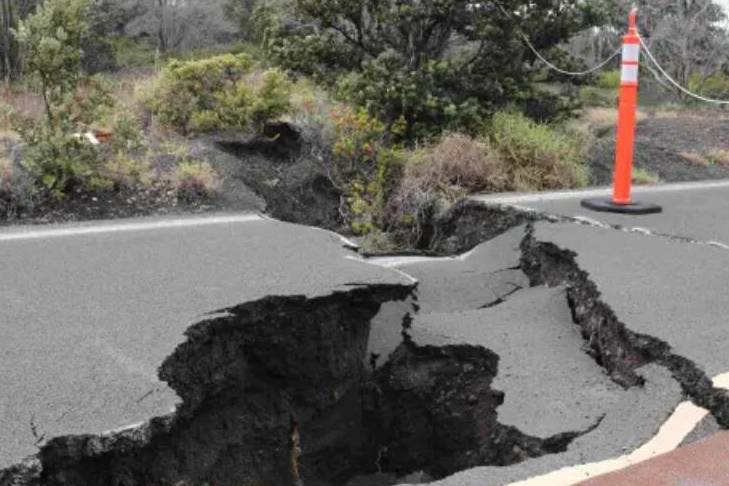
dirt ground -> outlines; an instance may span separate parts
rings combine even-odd
[[[659,176],[662,182],[692,181],[729,178],[729,165],[714,164],[707,155],[714,150],[729,150],[729,115],[706,113],[697,114],[684,113],[674,115],[649,115],[637,125],[634,167],[646,170]],[[597,142],[591,152],[589,161],[593,185],[606,185],[611,183],[614,160],[614,130],[608,130],[606,135]]]
[[[189,141],[190,154],[197,158],[209,161],[221,175],[224,182],[217,196],[205,201],[182,201],[171,195],[146,192],[130,192],[93,194],[79,193],[64,200],[39,204],[29,211],[0,216],[0,224],[41,223],[118,218],[148,215],[200,213],[214,211],[260,211],[282,220],[347,232],[340,210],[341,195],[332,185],[320,163],[315,160],[295,127],[281,122],[265,128],[270,132],[259,135],[207,137]],[[729,113],[672,113],[647,113],[637,126],[635,150],[635,166],[657,176],[661,183],[729,178]],[[598,138],[588,155],[593,185],[609,185],[612,180],[615,141],[613,127],[606,126],[596,131]],[[726,151],[725,160],[717,161],[711,154],[717,151]]]

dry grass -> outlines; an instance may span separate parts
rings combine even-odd
[[[507,189],[521,191],[533,191],[584,187],[589,181],[589,171],[584,162],[589,141],[579,136],[575,130],[569,133],[546,124],[537,123],[518,113],[502,112],[493,115],[489,136],[491,147],[497,150],[499,158],[503,160],[508,182]]]
[[[692,164],[696,165],[705,166],[710,165],[710,161],[707,157],[695,152],[683,151],[676,154]]]
[[[172,186],[177,194],[178,198],[185,200],[196,200],[209,198],[214,196],[220,187],[221,183],[221,178],[209,162],[186,161],[179,164],[174,171],[171,178]]]
[[[637,185],[652,185],[659,184],[661,181],[660,177],[656,174],[645,169],[640,168],[636,168],[633,170],[632,179],[633,183]]]
[[[729,167],[729,150],[717,148],[714,148],[708,152],[706,156],[710,163],[724,167]]]
[[[103,178],[111,183],[116,190],[123,189],[132,189],[147,188],[151,187],[155,180],[155,172],[152,168],[148,160],[142,159],[135,159],[122,154],[118,154],[104,164],[103,173]]]
[[[590,108],[585,110],[580,118],[581,122],[587,125],[592,130],[598,130],[608,128],[616,125],[617,121],[618,112],[617,108]],[[637,123],[645,120],[649,116],[644,112],[638,109],[636,116]]]
[[[423,189],[438,190],[445,194],[466,192],[497,191],[505,189],[508,182],[504,163],[485,141],[476,140],[466,135],[455,133],[451,133],[443,136],[437,144],[430,148],[416,152],[404,170],[403,184]]]
[[[13,113],[22,117],[37,120],[43,116],[44,109],[41,97],[22,86],[3,86],[0,90],[0,133],[4,133],[8,134],[13,133],[11,121],[11,114]]]

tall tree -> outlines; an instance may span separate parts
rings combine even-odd
[[[4,79],[6,84],[9,84],[12,70],[11,61],[11,29],[13,25],[11,4],[9,0],[0,0],[0,14],[2,17],[2,67]]]
[[[519,37],[527,32],[536,49],[548,49],[567,39],[575,32],[598,21],[593,6],[598,3],[575,0],[534,1],[526,0],[476,2],[467,0],[296,0],[297,25],[280,24],[268,33],[268,48],[273,58],[290,70],[314,76],[339,87],[349,98],[366,107],[378,117],[405,130],[408,138],[433,130],[473,126],[494,108],[522,98],[530,91],[530,71],[535,58]]]
[[[694,78],[707,77],[716,72],[729,61],[729,35],[725,27],[726,15],[718,3],[712,0],[611,0],[613,16],[610,29],[617,37],[624,32],[628,11],[634,4],[639,10],[639,29],[646,43],[668,73],[678,82],[684,86],[688,86]],[[646,69],[653,69],[648,62],[642,62]],[[655,78],[660,82],[661,78],[654,70]]]
[[[82,42],[89,29],[88,19],[92,0],[47,0],[27,19],[19,22],[17,34],[17,38],[24,52],[28,71],[38,81],[48,121],[53,123],[54,117],[53,107],[61,103],[67,95],[75,90],[81,75]]]

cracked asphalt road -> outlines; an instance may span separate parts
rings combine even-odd
[[[597,427],[574,439],[565,450],[506,466],[478,466],[433,483],[442,486],[497,485],[526,480],[563,468],[620,457],[647,443],[686,395],[667,367],[653,361],[634,370],[645,379],[645,385],[624,388],[613,382],[601,363],[588,353],[587,337],[576,324],[564,287],[533,287],[519,266],[523,255],[520,245],[529,233],[534,240],[574,252],[576,264],[597,288],[601,299],[629,331],[666,342],[674,354],[692,362],[707,378],[729,371],[729,361],[723,352],[729,339],[725,317],[728,313],[729,248],[693,243],[687,240],[729,242],[728,182],[699,186],[670,186],[640,193],[637,197],[665,205],[664,214],[637,218],[590,212],[579,207],[580,194],[483,198],[492,204],[507,204],[566,217],[585,216],[597,224],[537,222],[530,233],[520,225],[460,256],[445,258],[379,258],[365,263],[345,247],[345,242],[330,232],[255,218],[173,224],[167,220],[35,229],[17,228],[0,231],[0,298],[4,304],[0,320],[0,389],[11,391],[0,395],[0,470],[36,452],[38,444],[56,435],[105,432],[170,413],[180,399],[157,376],[157,367],[184,339],[183,332],[209,312],[270,295],[324,296],[353,284],[405,284],[420,281],[416,299],[386,304],[373,322],[368,349],[380,358],[367,361],[379,367],[406,336],[417,346],[471,345],[488,349],[500,357],[493,388],[504,393],[504,403],[496,409],[499,422],[540,438]],[[685,440],[694,440],[717,429],[711,416]],[[597,223],[649,229],[664,236],[600,227]]]
[[[671,184],[652,186],[635,187],[633,192],[634,200],[649,202],[663,207],[663,213],[638,216],[596,212],[580,207],[580,200],[584,198],[599,197],[609,197],[611,191],[606,189],[555,193],[476,196],[476,200],[491,204],[501,204],[517,206],[551,214],[570,217],[585,217],[611,225],[617,225],[628,228],[643,228],[661,234],[687,238],[704,242],[717,242],[729,246],[729,206],[726,202],[729,197],[729,181],[713,181],[715,182]]]
[[[324,296],[355,284],[412,284],[403,274],[357,261],[338,236],[325,231],[245,215],[236,217],[149,220],[40,228],[8,228],[0,231],[0,391],[0,471],[37,452],[37,445],[55,436],[73,434],[97,434],[126,427],[172,412],[180,399],[157,375],[157,368],[185,338],[182,333],[191,325],[205,318],[207,313],[270,295]]]

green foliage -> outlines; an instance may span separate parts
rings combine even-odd
[[[653,185],[661,183],[660,177],[656,174],[652,172],[645,169],[639,168],[634,168],[632,176],[632,182],[637,185]]]
[[[494,3],[476,3],[466,0],[444,0],[424,2],[378,1],[296,0],[295,19],[287,22],[272,22],[267,29],[265,45],[271,59],[291,71],[308,75],[331,86],[337,86],[340,95],[364,107],[407,140],[426,137],[446,129],[458,129],[473,133],[480,131],[488,114],[531,91],[534,57],[517,37],[520,30],[532,34],[536,47],[545,50],[569,38],[570,34],[597,21],[592,2],[569,0],[536,3],[519,0],[507,7],[512,12],[520,11],[519,16],[506,14]]]
[[[134,115],[126,113],[116,113],[112,121],[111,129],[113,136],[111,141],[112,149],[117,152],[136,152],[142,150],[145,146],[141,133],[140,121]]]
[[[173,61],[167,66],[148,99],[147,104],[160,123],[178,130],[184,134],[229,129],[243,130],[253,126],[258,127],[267,121],[280,116],[289,109],[290,83],[282,73],[274,70],[265,71],[257,80],[253,77],[254,61],[247,55],[226,54],[207,59],[194,61]]]
[[[381,228],[384,207],[398,174],[401,163],[401,155],[398,149],[387,146],[385,138],[385,125],[362,110],[356,111],[349,109],[344,109],[334,114],[335,141],[332,151],[332,165],[329,172],[334,184],[346,195],[348,206],[348,220],[354,232],[361,235],[369,234]]]
[[[110,189],[118,190],[127,189],[145,189],[151,187],[155,181],[155,174],[149,161],[144,157],[133,157],[124,151],[119,151],[105,163],[102,172],[103,178],[110,185]]]
[[[15,216],[20,211],[31,208],[34,202],[34,186],[24,170],[8,158],[0,156],[0,216],[9,218]]]
[[[584,163],[585,147],[583,141],[578,137],[560,132],[545,124],[539,124],[518,113],[512,112],[498,112],[492,119],[488,135],[492,147],[497,150],[505,163],[510,189],[521,191],[528,190],[540,190],[584,187],[589,181],[589,173]]]
[[[157,52],[155,48],[147,42],[126,36],[113,36],[109,41],[111,44],[116,60],[120,68],[125,69],[131,69],[149,67],[154,66],[157,59]]]
[[[617,90],[620,84],[620,70],[606,70],[601,73],[598,79],[596,84],[598,88],[609,90]]]
[[[26,69],[40,86],[48,118],[53,119],[53,105],[59,105],[66,101],[67,95],[75,90],[80,77],[82,54],[82,42],[89,29],[88,19],[90,11],[91,0],[47,0],[39,6],[34,14],[19,23],[16,36],[24,54]]]
[[[99,119],[112,104],[107,85],[98,78],[81,76],[82,44],[88,29],[89,0],[46,0],[30,17],[19,23],[17,38],[24,52],[27,71],[41,91],[45,107],[45,118],[41,121],[14,116],[14,126],[25,144],[23,155],[23,164],[42,189],[52,196],[59,198],[76,188],[94,190],[104,183],[98,175],[99,158],[96,150],[81,135],[95,120]]]
[[[80,136],[73,136],[73,126],[66,122],[38,123],[31,121],[19,122],[15,126],[26,145],[23,152],[23,166],[33,175],[39,186],[54,198],[62,198],[70,191],[76,188],[95,190],[101,182],[98,173],[99,158],[95,148]]]
[[[437,94],[445,85],[457,86],[459,76],[458,65],[452,61],[446,60],[424,62],[419,70],[410,70],[394,51],[386,51],[373,60],[363,62],[361,70],[353,72],[340,78],[338,84],[339,92],[342,97],[364,107],[376,117],[391,122],[395,127],[399,122],[402,138],[409,139],[428,136],[441,130],[463,129],[470,132],[478,132],[482,127],[492,105],[475,97],[465,98],[456,92]]]
[[[585,86],[580,88],[579,95],[579,100],[584,106],[591,107],[609,107],[614,105],[615,93],[612,91],[607,91],[603,89],[592,86]]]
[[[175,170],[172,177],[173,186],[179,199],[187,201],[192,201],[211,198],[215,195],[220,185],[220,177],[209,163],[192,160],[187,160],[180,163]]]
[[[718,72],[706,77],[699,75],[695,75],[690,78],[689,89],[705,96],[721,99],[725,99],[729,98],[729,76],[720,72]]]

